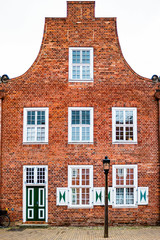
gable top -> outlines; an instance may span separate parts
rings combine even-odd
[[[71,19],[91,19],[95,18],[95,1],[67,1],[67,17]]]
[[[109,66],[114,68],[121,60],[121,66],[123,70],[128,71],[133,74],[137,77],[142,80],[148,80],[151,82],[153,81],[138,75],[128,64],[124,58],[121,49],[118,38],[116,18],[112,17],[101,17],[95,18],[95,1],[67,1],[67,17],[49,17],[45,18],[45,25],[43,37],[41,46],[38,55],[36,59],[29,69],[22,75],[13,79],[21,79],[25,76],[29,76],[37,71],[39,76],[39,68],[43,66],[50,64],[50,61],[58,61],[62,59],[58,58],[59,54],[55,54],[55,49],[63,46],[65,50],[71,47],[88,47],[93,46],[100,47],[105,50],[105,53],[109,55],[106,57],[106,63],[108,63],[109,58],[112,62],[113,54],[118,56],[114,58],[118,60]],[[112,57],[109,56],[111,53]],[[47,59],[51,59],[48,61]],[[116,70],[112,70],[113,72]]]

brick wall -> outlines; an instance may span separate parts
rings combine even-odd
[[[102,159],[107,155],[111,161],[111,166],[115,164],[138,164],[138,186],[149,186],[149,204],[145,206],[138,206],[138,208],[129,208],[119,209],[109,207],[109,218],[110,224],[120,224],[124,223],[139,224],[157,224],[159,213],[158,183],[159,179],[158,146],[158,105],[154,95],[158,84],[153,84],[151,80],[139,76],[132,70],[123,57],[118,41],[115,18],[94,18],[94,2],[68,2],[68,18],[46,18],[44,34],[41,48],[36,60],[28,71],[21,76],[10,80],[6,83],[2,83],[0,88],[6,92],[3,102],[2,117],[3,121],[2,130],[2,165],[1,208],[8,207],[11,220],[22,222],[23,178],[23,165],[48,165],[48,214],[49,222],[54,225],[68,225],[72,224],[83,225],[94,225],[104,223],[104,206],[96,206],[92,209],[69,209],[64,206],[56,207],[56,187],[68,187],[68,165],[74,165],[88,164],[93,165],[94,187],[104,187],[104,177]],[[23,107],[49,107],[49,143],[41,145],[23,144]],[[94,144],[68,144],[68,107],[94,107]],[[112,107],[137,107],[138,144],[112,144]],[[79,83],[75,82],[68,82],[68,57],[69,47],[94,47],[94,82]],[[109,186],[112,186],[112,172],[110,168],[109,177]]]

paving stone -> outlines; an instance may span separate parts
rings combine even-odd
[[[103,227],[68,227],[49,227],[48,229],[18,228],[0,229],[0,240],[55,240],[100,240],[104,239],[103,235],[104,231]],[[160,240],[160,227],[110,227],[109,230],[109,240]]]

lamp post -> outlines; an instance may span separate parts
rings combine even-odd
[[[104,238],[108,238],[108,174],[110,166],[110,161],[106,155],[105,158],[103,161],[103,167],[105,175],[105,213],[104,228]]]

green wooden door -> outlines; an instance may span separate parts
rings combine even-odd
[[[26,190],[26,220],[29,221],[45,221],[45,204],[46,206],[45,199],[46,199],[45,188],[43,187],[27,187]]]

